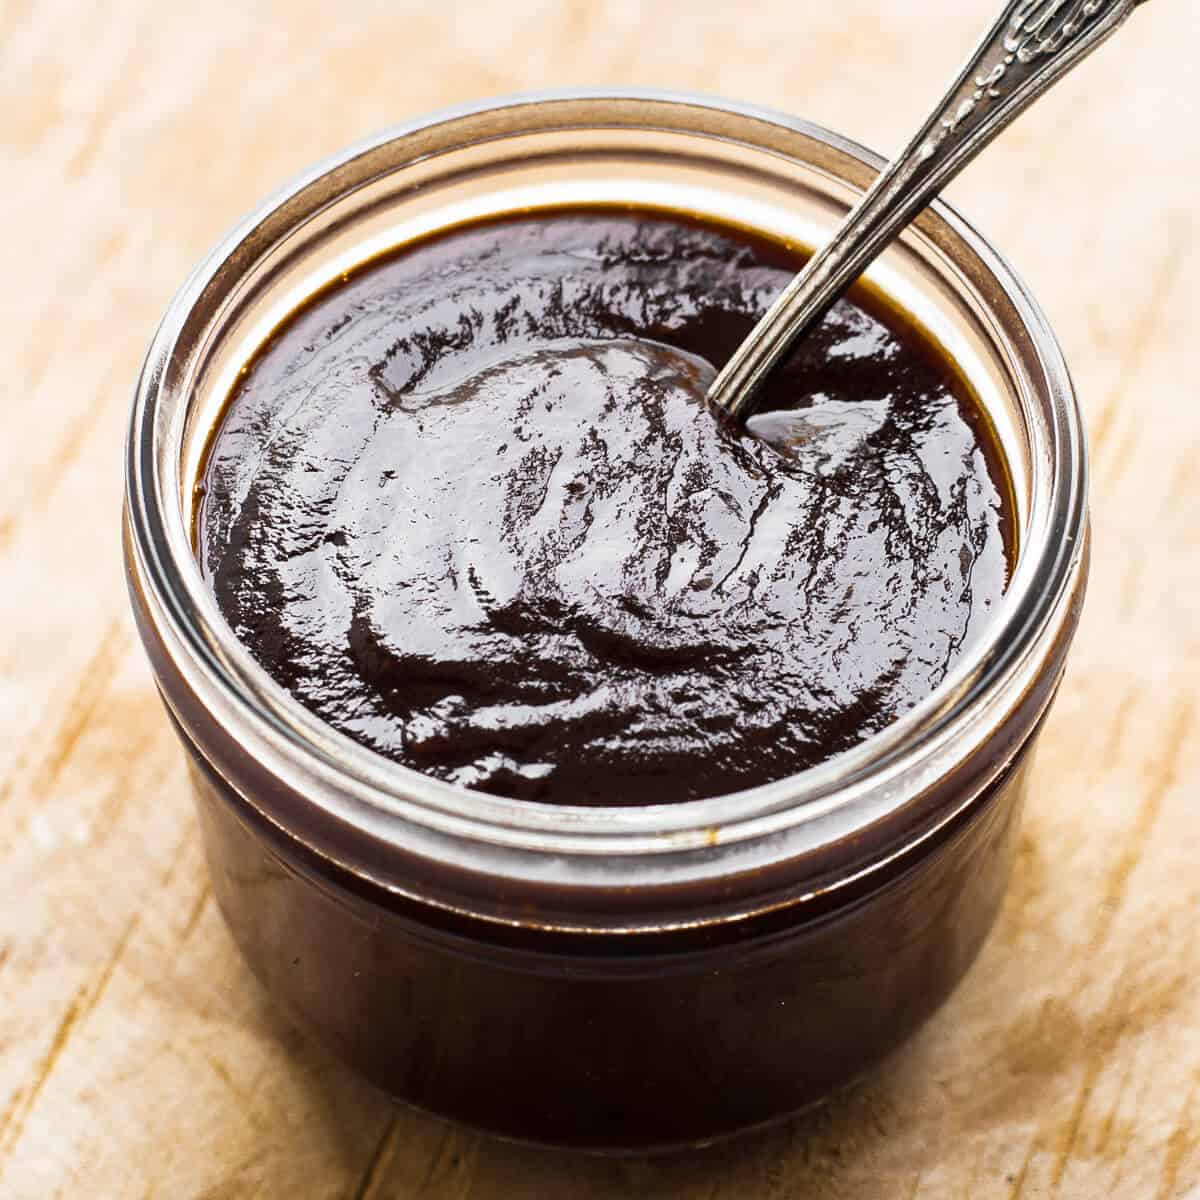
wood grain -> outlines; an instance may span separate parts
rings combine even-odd
[[[245,972],[211,903],[181,765],[127,617],[119,554],[120,447],[131,387],[155,322],[190,267],[235,217],[308,162],[365,132],[435,106],[512,89],[591,82],[704,89],[803,113],[885,150],[896,148],[995,7],[995,0],[698,5],[684,0],[324,5],[307,0],[72,3],[0,0],[1,377],[6,380],[0,460],[0,1196],[222,1199],[301,1196],[345,1200],[651,1196],[708,1200],[785,1197],[1176,1198],[1200,1184],[1200,714],[1200,475],[1200,242],[1195,59],[1200,13],[1182,0],[1160,0],[955,186],[952,197],[1009,255],[1043,301],[1066,347],[1093,435],[1095,545],[1094,584],[1070,671],[1044,741],[1016,880],[995,937],[953,1001],[913,1043],[866,1083],[814,1116],[711,1152],[662,1160],[596,1161],[513,1148],[393,1108],[287,1029]]]

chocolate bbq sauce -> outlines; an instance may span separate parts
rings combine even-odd
[[[784,778],[854,746],[929,695],[984,624],[1006,587],[1014,546],[1008,487],[993,436],[966,384],[925,334],[865,290],[840,303],[770,382],[765,408],[795,410],[802,438],[788,455],[712,415],[701,402],[709,379],[801,264],[802,253],[734,229],[655,212],[562,210],[463,227],[369,264],[316,296],[283,324],[242,375],[209,448],[196,533],[202,567],[232,628],[274,678],[326,722],[386,757],[446,781],[503,796],[582,805],[658,804],[714,796]]]

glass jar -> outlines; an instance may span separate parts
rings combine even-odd
[[[976,955],[1000,904],[1011,868],[1030,755],[1078,621],[1087,564],[1084,439],[1068,373],[1046,320],[1005,262],[945,204],[935,204],[874,266],[869,277],[955,359],[988,410],[1011,470],[1019,540],[1014,579],[988,630],[932,696],[866,743],[802,774],[740,794],[658,807],[593,809],[506,800],[458,789],[386,761],[323,724],[275,684],[234,636],[200,575],[190,536],[195,484],[207,441],[238,371],[273,329],[315,291],[365,259],[435,230],[487,215],[569,205],[636,205],[699,214],[809,246],[824,239],[881,165],[878,158],[830,132],[782,115],[704,98],[644,93],[551,93],[453,110],[386,132],[326,161],[254,212],[197,269],[167,310],[138,384],[128,445],[125,556],[135,615],[163,697],[189,759],[215,894],[245,957],[285,1011],[390,1094],[435,1113],[512,1138],[598,1150],[634,1150],[703,1142],[795,1112],[857,1076],[911,1033],[946,997]]]

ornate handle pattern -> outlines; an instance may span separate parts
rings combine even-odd
[[[792,281],[715,380],[708,394],[710,403],[738,420],[753,412],[756,392],[764,377],[896,235],[970,161],[1035,100],[1118,29],[1143,0],[1011,0],[939,106],[905,150],[882,173],[835,236]]]

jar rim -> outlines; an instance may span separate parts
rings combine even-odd
[[[407,146],[397,171],[467,124],[483,137],[504,137],[486,124],[498,116],[518,130],[530,123],[644,127],[650,121],[702,137],[737,138],[761,149],[761,136],[821,145],[869,173],[882,169],[883,159],[846,138],[795,117],[714,97],[647,90],[598,91],[571,89],[522,94],[444,110],[389,129],[327,158],[252,212],[204,259],[174,298],[154,338],[138,381],[126,450],[126,498],[130,567],[173,664],[226,728],[235,722],[259,757],[339,825],[381,845],[403,845],[447,863],[470,864],[473,846],[490,848],[490,873],[561,880],[568,859],[572,881],[611,886],[619,860],[655,858],[665,872],[670,864],[690,878],[719,870],[711,851],[755,844],[774,858],[840,842],[894,815],[912,793],[942,775],[955,747],[980,738],[986,710],[1026,690],[1068,620],[1066,613],[1082,572],[1086,533],[1086,449],[1070,375],[1049,323],[1024,283],[991,245],[945,202],[936,200],[921,221],[972,261],[1017,317],[1025,349],[1040,377],[1048,433],[1047,458],[1030,503],[1030,529],[1008,592],[980,638],[929,697],[859,745],[787,779],[719,797],[642,807],[583,808],[493,797],[442,782],[392,762],[327,726],[274,683],[224,622],[194,560],[181,509],[176,513],[178,452],[187,406],[176,365],[194,350],[200,309],[212,315],[255,253],[378,170],[378,155]]]

